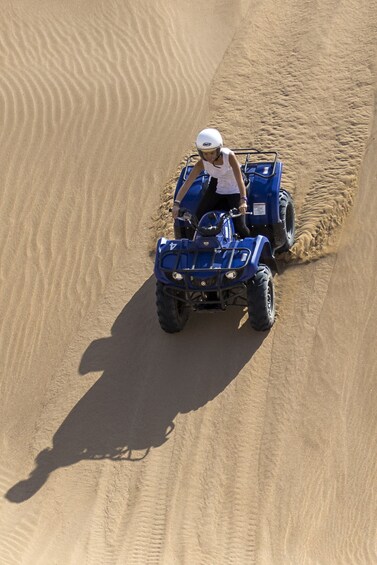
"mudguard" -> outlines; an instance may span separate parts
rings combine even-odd
[[[279,214],[279,195],[282,173],[282,161],[277,161],[274,163],[270,162],[258,163],[257,165],[249,164],[247,168],[246,175],[250,181],[250,186],[248,194],[248,200],[249,210],[253,213],[248,218],[248,223],[254,225],[272,225],[278,223],[280,219]],[[274,174],[271,173],[274,166]]]
[[[203,171],[196,179],[185,196],[181,202],[181,207],[188,210],[195,215],[199,203],[208,185],[209,179],[209,175]],[[187,178],[193,167],[194,166],[188,166],[183,168],[179,177],[174,194],[174,199],[184,181],[184,178]]]

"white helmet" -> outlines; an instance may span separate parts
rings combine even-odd
[[[196,146],[199,152],[199,154],[215,150],[221,148],[223,144],[222,136],[218,130],[211,128],[206,128],[199,133],[196,140]]]

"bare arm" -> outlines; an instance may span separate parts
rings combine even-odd
[[[190,188],[197,177],[204,168],[203,163],[201,159],[199,159],[192,169],[187,178],[180,188],[176,195],[173,207],[173,217],[176,218],[178,214],[179,209],[179,205],[182,200]]]
[[[176,196],[175,200],[180,202],[184,197],[201,171],[204,169],[203,164],[201,158],[194,166],[189,174],[187,178],[180,188]]]

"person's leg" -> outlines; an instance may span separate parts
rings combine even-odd
[[[217,179],[212,178],[207,189],[204,194],[198,205],[196,213],[197,220],[199,221],[204,214],[215,209],[219,202],[219,195],[216,193]]]
[[[250,233],[249,229],[246,224],[246,216],[242,214],[239,218],[234,218],[234,224],[236,232],[243,238],[245,237],[249,237]],[[236,208],[238,209],[240,202],[240,197],[238,193],[236,194],[227,195],[227,199],[228,209]]]

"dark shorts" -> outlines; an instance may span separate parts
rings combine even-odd
[[[198,221],[207,212],[215,210],[225,210],[227,211],[233,208],[238,208],[240,204],[240,194],[238,193],[223,195],[216,192],[217,179],[212,178],[206,191],[199,203],[196,214]],[[235,228],[238,234],[242,237],[248,237],[250,234],[248,227],[246,225],[246,216],[241,216],[234,219]]]

